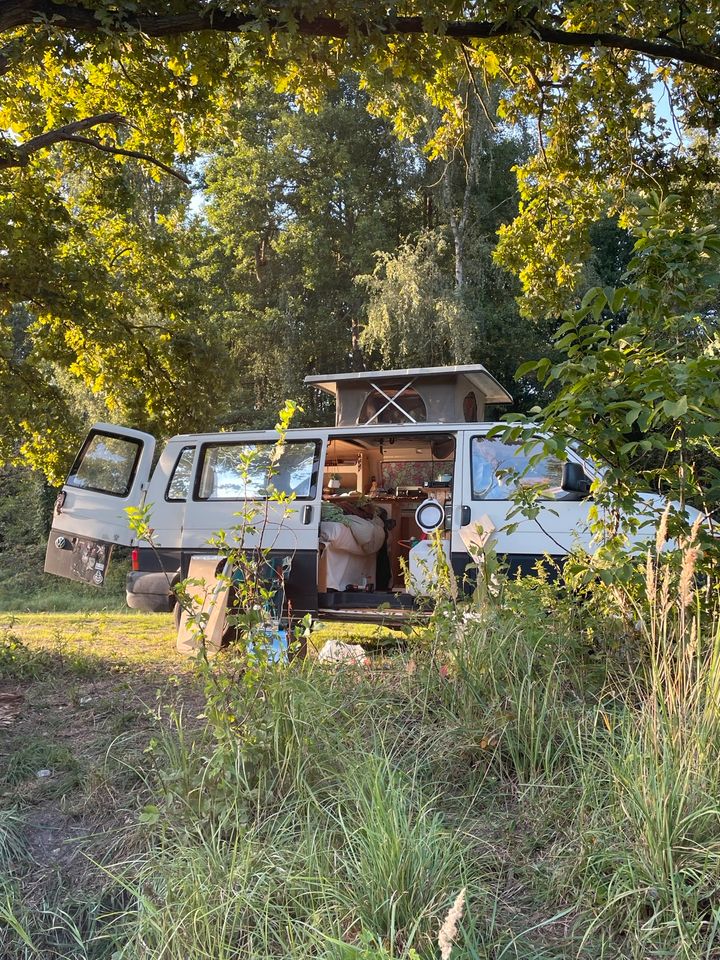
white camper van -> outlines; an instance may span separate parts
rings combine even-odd
[[[292,511],[270,500],[264,544],[249,536],[243,547],[270,547],[271,558],[285,565],[285,602],[295,618],[309,612],[323,618],[372,619],[413,607],[428,545],[424,537],[438,528],[449,563],[458,574],[465,569],[478,525],[494,528],[495,547],[512,571],[530,571],[545,554],[560,559],[577,544],[590,544],[587,520],[593,466],[571,451],[566,462],[545,456],[518,482],[540,484],[547,494],[537,519],[515,518],[512,532],[503,529],[513,504],[509,498],[517,481],[507,471],[522,474],[529,458],[515,446],[487,436],[493,424],[483,421],[487,406],[511,403],[511,397],[481,364],[309,377],[306,381],[336,398],[335,427],[290,429],[275,465],[274,488],[293,495]],[[171,611],[176,603],[173,586],[188,575],[191,558],[210,553],[209,541],[217,530],[229,530],[248,500],[261,504],[266,496],[268,462],[278,435],[274,431],[232,432],[176,436],[166,443],[155,465],[155,438],[136,430],[100,423],[89,432],[56,503],[44,568],[49,573],[102,585],[114,545],[132,547],[132,569],[127,582],[128,606],[151,611]],[[149,504],[154,545],[134,541],[124,508]],[[250,476],[245,475],[248,451],[255,453]]]

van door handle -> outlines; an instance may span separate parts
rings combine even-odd
[[[302,516],[302,521],[303,525],[308,525],[312,522],[313,509],[310,504],[306,504],[303,509]]]
[[[471,521],[471,507],[468,505],[463,505],[461,509],[461,526],[467,526]]]

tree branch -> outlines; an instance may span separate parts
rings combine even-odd
[[[506,36],[525,36],[538,42],[577,49],[590,49],[597,46],[638,53],[651,58],[695,65],[720,73],[720,50],[709,42],[706,46],[690,46],[683,40],[673,41],[659,31],[656,36],[640,37],[603,31],[587,32],[559,29],[537,20],[533,17],[492,21],[447,21],[434,30],[428,29],[422,17],[388,16],[371,21],[361,20],[353,24],[328,16],[298,18],[295,25],[299,34],[347,40],[351,33],[367,37],[378,35],[436,35],[458,40],[490,40]],[[140,32],[151,37],[165,37],[204,31],[237,33],[262,27],[274,32],[282,32],[288,25],[275,16],[261,18],[252,13],[225,13],[216,9],[207,9],[197,2],[197,9],[163,16],[150,11],[117,15],[113,27],[118,34]],[[55,3],[50,0],[5,0],[0,17],[0,34],[47,19],[55,30],[97,33],[108,28],[91,9],[75,3]]]
[[[51,131],[41,134],[13,147],[10,153],[0,157],[0,169],[25,166],[32,154],[52,146],[79,132],[101,124],[108,124],[117,125],[126,122],[124,117],[115,112],[109,112],[75,121]]]
[[[182,173],[166,164],[157,158],[140,151],[131,150],[103,143],[92,138],[72,135],[64,138],[67,142],[83,144],[91,146],[95,149],[114,155],[118,155],[145,161],[151,163],[178,180],[189,186],[191,181]]]
[[[62,142],[76,143],[90,146],[100,151],[114,155],[125,156],[151,163],[189,186],[190,182],[186,176],[153,156],[140,151],[130,150],[117,146],[103,143],[95,139],[79,135],[83,131],[105,123],[115,126],[127,124],[127,119],[115,111],[78,120],[39,135],[13,147],[12,152],[0,157],[0,169],[26,166],[33,154]]]

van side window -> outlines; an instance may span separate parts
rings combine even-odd
[[[129,494],[143,443],[138,440],[97,431],[92,431],[73,465],[65,485],[125,498]]]
[[[313,499],[317,485],[317,467],[320,442],[312,441],[287,441],[279,448],[273,442],[242,443],[232,442],[203,445],[201,463],[194,497],[199,500],[225,500],[266,499],[275,491],[293,496],[297,499]]]
[[[528,461],[540,450],[539,446],[527,452],[521,450],[517,444],[511,444],[485,437],[474,437],[471,441],[472,500],[504,500],[509,498],[518,485],[525,487],[538,486],[544,491],[541,499],[554,499],[561,490],[563,460],[552,456],[542,458],[528,469]]]
[[[189,493],[190,485],[190,480],[194,458],[195,446],[186,446],[181,449],[172,472],[165,495],[166,500],[172,502],[179,502],[186,501]]]

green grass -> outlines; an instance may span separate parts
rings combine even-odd
[[[71,775],[77,770],[77,762],[72,752],[67,746],[52,742],[43,736],[42,738],[33,738],[22,744],[16,744],[12,754],[8,757],[3,777],[5,784],[16,785],[36,775],[39,770],[47,771],[52,775],[61,772],[66,775]]]
[[[54,585],[48,588],[41,589],[19,596],[6,592],[0,592],[0,612],[15,613],[44,613],[48,612],[61,613],[87,612],[91,613],[106,612],[122,612],[126,609],[125,594],[98,594],[98,589],[88,585],[68,583],[59,587]]]
[[[43,551],[39,554],[33,549],[31,559],[22,556],[22,551],[18,557],[0,553],[0,612],[52,612],[65,613],[88,612],[116,612],[126,609],[125,596],[125,580],[129,567],[128,558],[116,555],[111,562],[106,580],[102,587],[63,579],[43,573]]]
[[[107,913],[125,902],[123,890],[108,878],[100,864],[117,861],[132,850],[139,850],[138,811],[146,800],[144,752],[162,714],[181,698],[192,712],[199,713],[200,703],[188,662],[176,655],[171,617],[152,615],[126,613],[0,614],[0,955],[4,958],[106,958]]]
[[[0,811],[0,875],[4,874],[14,862],[20,861],[25,854],[27,849],[24,836],[25,823],[20,813],[15,808],[7,808]]]
[[[428,960],[439,957],[438,930],[461,888],[467,895],[450,960],[714,958],[720,949],[720,843],[720,639],[711,622],[646,597],[640,634],[630,625],[620,643],[617,617],[581,607],[549,586],[531,589],[521,583],[481,610],[445,604],[430,627],[406,634],[366,625],[324,625],[314,637],[316,647],[330,638],[365,644],[370,665],[327,667],[313,659],[281,668],[247,665],[230,650],[197,674],[175,651],[171,616],[132,613],[21,614],[0,622],[0,689],[23,700],[3,732],[0,769],[0,953],[9,960],[38,956],[106,960],[241,960]]]
[[[22,642],[31,656],[41,657],[50,653],[56,653],[70,670],[81,671],[100,661],[104,669],[116,671],[119,664],[156,665],[166,668],[173,663],[187,666],[187,660],[174,654],[175,632],[171,614],[151,614],[126,610],[116,612],[90,611],[71,614],[57,613],[12,613],[0,614],[0,637],[14,636]]]

